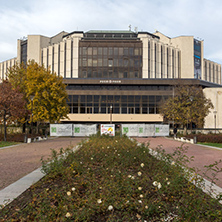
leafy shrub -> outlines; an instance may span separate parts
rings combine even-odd
[[[197,141],[200,142],[218,143],[222,143],[222,134],[196,134],[194,135],[193,134],[185,136],[188,138],[193,138],[194,136],[197,137]]]

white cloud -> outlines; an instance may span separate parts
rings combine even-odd
[[[220,29],[222,18],[222,3],[218,0],[209,1],[205,0],[154,0],[84,0],[53,0],[35,0],[31,1],[25,0],[21,0],[19,4],[14,0],[12,0],[1,6],[0,2],[0,22],[1,32],[0,41],[1,45],[0,52],[0,61],[16,56],[16,46],[18,38],[32,34],[39,34],[47,36],[52,36],[63,30],[69,32],[76,30],[86,31],[94,29],[99,29],[112,30],[116,29],[121,30],[127,30],[131,23],[132,31],[137,26],[139,31],[143,31],[154,32],[156,29],[170,37],[185,35],[191,35],[205,39],[205,57],[210,58],[211,55],[214,55],[214,59],[218,62],[222,62],[222,57],[220,53],[222,48],[219,43],[222,32]],[[6,53],[5,48],[11,49]]]

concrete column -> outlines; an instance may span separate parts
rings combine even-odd
[[[152,40],[150,42],[150,78],[155,78],[155,42],[156,41]]]
[[[142,56],[142,61],[143,65],[142,70],[142,78],[148,78],[148,39],[149,41],[148,36],[147,34],[139,34],[138,37],[142,42],[143,51]]]
[[[79,42],[82,37],[83,37],[83,33],[75,33],[73,36],[73,58],[72,56],[73,60],[73,65],[72,69],[73,67],[72,74],[73,72],[72,78],[78,78],[78,74],[79,62]]]
[[[72,40],[68,39],[66,42],[66,78],[71,78],[71,61],[72,63],[71,58],[72,58],[71,53],[72,52],[71,48],[72,44]]]
[[[59,44],[55,44],[54,47],[54,72],[58,75],[60,75],[58,67],[59,67],[58,62],[59,55],[58,54],[59,48]]]
[[[49,66],[51,71],[52,71],[52,67],[53,61],[52,62],[53,54],[53,46],[49,46],[48,49],[48,68]]]
[[[47,62],[47,48],[43,48],[42,50],[43,54],[43,64],[45,68],[46,66],[46,69],[48,65]]]
[[[65,42],[61,42],[60,45],[60,71],[59,69],[60,76],[65,77],[64,69],[65,67],[64,66],[65,52]]]

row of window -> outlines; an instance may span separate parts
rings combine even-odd
[[[113,41],[89,42],[80,41],[79,54],[79,78],[142,78],[142,42],[133,41],[119,42],[118,41],[114,43]]]
[[[69,84],[66,88],[68,90],[128,90],[132,91],[139,90],[143,91],[148,90],[155,90],[168,91],[172,91],[172,86],[150,85],[139,85],[141,86],[133,85],[74,85]]]
[[[110,58],[114,57],[127,56],[125,57],[132,56],[139,56],[142,54],[142,50],[141,48],[125,47],[80,47],[79,51],[80,55],[81,56],[85,56],[85,57],[89,56],[98,57],[110,57]]]
[[[158,114],[160,110],[160,106],[162,102],[169,98],[168,96],[143,96],[137,95],[139,96],[135,96],[127,95],[129,96],[122,95],[118,95],[114,96],[110,95],[93,95],[95,96],[87,95],[69,95],[69,99],[67,103],[70,109],[70,113],[92,113],[97,114],[99,113],[104,114],[112,112],[118,114]]]
[[[102,68],[95,69],[95,68],[85,68],[79,70],[79,78],[107,78],[111,79],[120,78],[142,78],[142,72],[141,70],[129,71],[127,67],[127,69],[116,68],[112,69]]]

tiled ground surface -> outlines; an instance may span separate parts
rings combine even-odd
[[[57,152],[61,148],[66,148],[71,145],[77,145],[83,138],[57,138],[55,139],[49,139],[45,141],[38,142],[26,144],[22,144],[8,148],[4,149],[0,149],[0,190],[4,188],[23,177],[41,166],[41,158],[44,157],[44,160],[51,155],[51,149],[57,150]]]
[[[151,138],[136,138],[138,142],[145,143],[150,143],[150,148],[154,149],[158,146],[161,145],[163,149],[165,149],[167,153],[171,153],[176,149],[174,148],[181,146],[183,143],[183,146],[187,146],[188,148],[186,155],[190,157],[194,155],[194,161],[190,162],[189,166],[198,168],[201,172],[205,172],[206,170],[205,165],[209,165],[215,162],[216,161],[222,160],[222,149],[215,149],[207,147],[194,144],[184,143],[171,139],[162,137],[158,137],[154,138],[150,137]],[[216,181],[215,181],[218,186],[222,188],[222,172],[217,175],[218,180]],[[217,166],[222,169],[222,163],[221,163]]]

